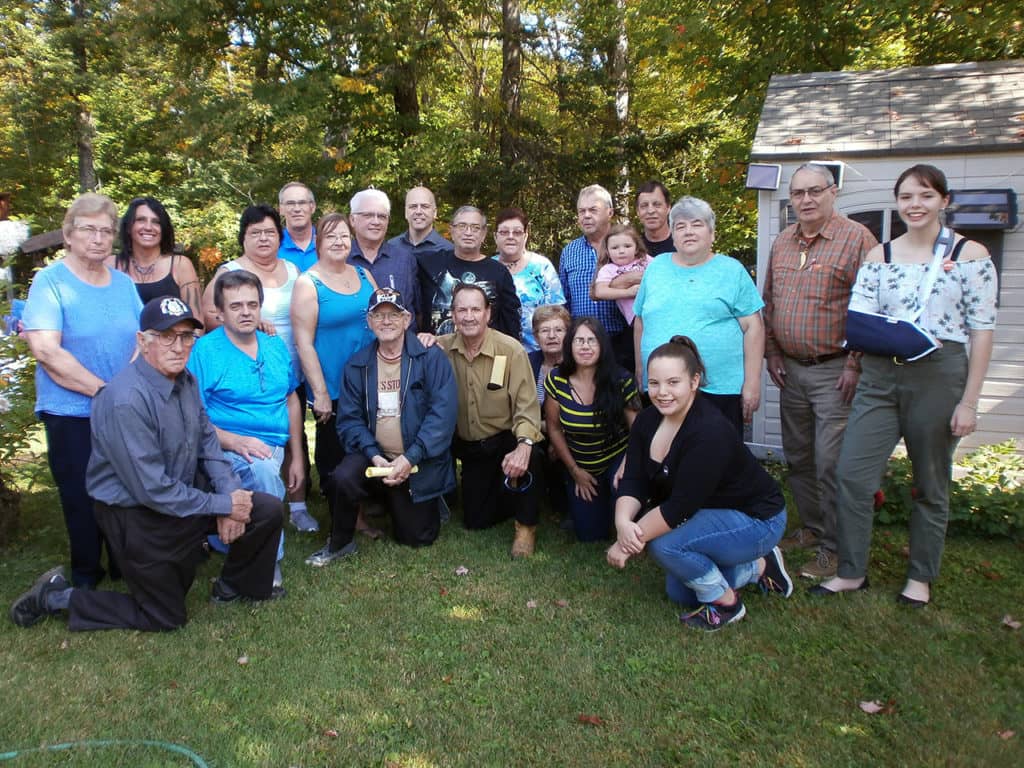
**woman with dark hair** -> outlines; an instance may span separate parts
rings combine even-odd
[[[133,279],[143,304],[159,296],[172,296],[180,298],[188,304],[197,318],[201,316],[202,286],[192,262],[184,256],[174,254],[175,240],[174,228],[166,209],[157,199],[148,196],[133,198],[120,222],[120,238],[122,249],[116,258],[116,267]]]
[[[700,389],[706,370],[693,340],[684,336],[675,337],[654,349],[647,358],[647,376],[652,405],[637,416],[630,434],[625,473],[620,483],[615,512],[617,540],[607,552],[608,562],[619,569],[648,545],[653,558],[666,570],[666,589],[670,600],[695,609],[679,617],[689,627],[711,631],[743,618],[746,612],[737,590],[756,581],[764,591],[789,596],[794,588],[777,545],[786,527],[785,503],[780,487],[757,461],[726,417]]]
[[[371,274],[362,268],[348,263],[352,240],[348,219],[342,213],[328,213],[319,219],[316,228],[317,262],[298,279],[292,309],[292,320],[309,399],[316,421],[316,438],[314,461],[320,480],[321,490],[326,493],[326,483],[345,455],[336,426],[337,404],[345,366],[351,356],[374,340],[367,322],[368,302],[377,286]],[[366,524],[360,519],[358,527],[366,530]]]
[[[565,336],[561,364],[549,373],[545,385],[544,413],[549,439],[556,454],[566,468],[568,505],[578,540],[585,542],[609,539],[614,509],[614,492],[622,472],[622,457],[625,452],[630,428],[640,407],[636,385],[631,375],[616,363],[609,336],[597,318],[582,317],[574,320]]]
[[[946,177],[939,169],[930,165],[916,165],[901,173],[894,190],[899,215],[907,227],[906,233],[871,250],[861,265],[850,300],[850,309],[905,318],[920,313],[919,323],[941,342],[940,348],[913,362],[866,353],[861,360],[862,372],[854,397],[838,463],[838,576],[809,590],[820,597],[868,587],[867,570],[873,518],[873,499],[895,444],[903,437],[912,466],[917,494],[912,503],[907,581],[896,600],[910,607],[922,607],[930,601],[930,585],[938,576],[949,512],[949,488],[954,450],[959,439],[975,431],[980,393],[991,355],[996,318],[997,274],[985,246],[954,234],[952,251],[944,252],[939,242],[943,227],[941,214],[950,201]],[[922,300],[922,285],[928,281],[933,287]]]

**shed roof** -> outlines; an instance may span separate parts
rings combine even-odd
[[[1024,149],[1024,59],[855,72],[847,71],[772,76],[751,152],[752,160],[800,159],[818,156],[848,156],[936,154]]]

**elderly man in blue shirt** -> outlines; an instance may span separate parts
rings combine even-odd
[[[52,614],[68,611],[70,630],[129,629],[155,631],[175,629],[187,623],[185,600],[203,556],[202,541],[213,530],[231,547],[219,577],[213,584],[211,600],[220,604],[243,599],[262,601],[285,594],[271,583],[283,518],[283,504],[272,496],[245,490],[222,452],[217,435],[204,410],[195,378],[185,368],[201,325],[186,304],[175,297],[157,297],[143,308],[137,340],[140,355],[94,397],[91,414],[92,450],[87,473],[87,491],[96,503],[96,519],[121,566],[128,593],[71,588],[60,566],[45,573],[10,608],[12,622],[25,628]]]
[[[298,181],[291,181],[284,185],[278,193],[278,208],[285,222],[285,227],[278,251],[278,257],[292,262],[301,273],[317,262],[317,254],[315,245],[316,233],[311,219],[317,207],[314,194],[306,185]]]

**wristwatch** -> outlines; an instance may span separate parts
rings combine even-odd
[[[535,443],[533,440],[527,437],[519,437],[517,441],[520,444],[524,444],[528,446],[533,447]]]

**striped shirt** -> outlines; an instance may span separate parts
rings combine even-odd
[[[600,320],[607,332],[612,335],[618,334],[627,328],[626,322],[614,301],[610,300],[596,301],[590,298],[590,288],[596,271],[597,253],[583,235],[567,244],[562,251],[559,262],[559,275],[568,309],[572,317],[592,316]]]
[[[557,400],[559,411],[559,422],[570,451],[577,464],[595,477],[603,472],[619,457],[625,452],[628,441],[629,431],[625,419],[611,430],[607,429],[592,405],[583,405],[574,398],[570,382],[557,367],[549,373],[545,382],[546,396]],[[638,392],[634,379],[623,370],[620,382],[623,401],[626,407],[638,407]]]
[[[840,352],[845,335],[845,321],[851,293],[863,258],[878,242],[866,227],[835,212],[818,235],[809,242],[800,235],[799,222],[782,231],[772,246],[770,262],[763,289],[766,336],[766,356],[782,354],[797,359],[806,359]]]

